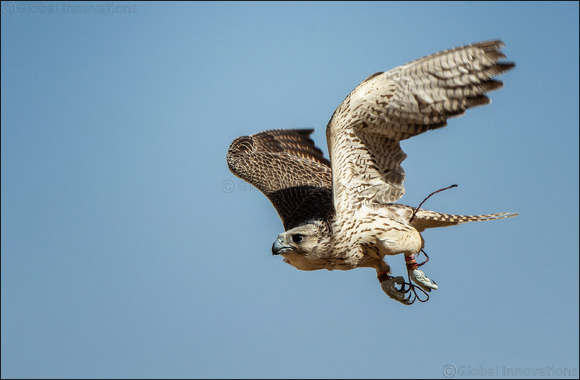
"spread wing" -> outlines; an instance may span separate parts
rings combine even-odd
[[[492,78],[514,67],[512,62],[498,62],[505,57],[499,50],[504,43],[496,40],[469,45],[440,52],[414,61],[386,72],[374,74],[357,86],[336,110],[327,127],[327,137],[333,172],[334,203],[338,213],[341,204],[355,198],[359,201],[372,200],[384,203],[394,202],[403,196],[405,173],[400,164],[407,157],[400,147],[399,141],[446,125],[449,118],[461,115],[469,108],[487,104],[491,102],[486,93],[500,88],[503,83]]]
[[[312,129],[296,129],[292,130],[268,130],[249,136],[237,137],[230,146],[227,155],[227,162],[230,170],[238,177],[250,183],[266,195],[274,206],[283,222],[285,230],[295,227],[306,221],[313,219],[326,219],[333,213],[331,170],[329,161],[324,158],[321,150],[316,147],[310,136]]]

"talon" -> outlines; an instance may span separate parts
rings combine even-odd
[[[397,277],[390,277],[385,280],[380,282],[382,290],[391,298],[406,305],[412,304],[415,300],[411,300],[411,295],[405,296],[411,289],[411,287],[405,289],[405,282],[402,276]]]
[[[424,274],[424,272],[416,268],[409,271],[409,278],[419,285],[424,291],[429,292],[432,290],[438,290],[438,285]]]

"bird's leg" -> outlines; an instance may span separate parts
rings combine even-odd
[[[415,260],[415,254],[405,254],[405,260],[410,281],[417,283],[425,292],[429,292],[438,288],[437,284],[426,276],[423,271],[418,269],[423,264],[418,264]]]
[[[409,293],[411,286],[407,287],[403,277],[401,276],[394,277],[390,276],[390,267],[385,262],[381,260],[379,265],[376,269],[377,273],[377,277],[381,285],[382,290],[391,298],[406,305],[410,305],[415,301],[411,299],[411,294]]]

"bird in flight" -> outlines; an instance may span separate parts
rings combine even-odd
[[[375,73],[358,85],[336,109],[327,126],[326,133],[330,162],[310,137],[312,129],[269,130],[235,139],[230,146],[227,155],[227,163],[233,174],[253,185],[269,198],[282,220],[285,232],[278,235],[272,246],[272,254],[283,256],[285,262],[301,270],[348,270],[360,267],[374,268],[382,289],[389,297],[406,305],[412,304],[415,300],[426,301],[430,292],[439,287],[419,267],[424,264],[416,262],[416,257],[423,251],[424,243],[421,233],[428,228],[451,226],[466,222],[502,219],[518,215],[513,212],[471,216],[446,214],[396,203],[404,194],[405,173],[401,165],[406,156],[400,146],[400,141],[430,130],[446,126],[448,118],[460,116],[469,108],[491,103],[486,94],[503,86],[495,77],[514,67],[514,63],[501,61],[505,56],[500,50],[503,42],[496,40],[472,44],[436,53],[384,72]],[[404,254],[409,282],[401,276],[393,276],[384,256]],[[421,291],[427,298],[421,299],[416,290]]]

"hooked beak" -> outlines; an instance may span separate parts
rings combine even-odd
[[[285,241],[282,237],[278,236],[278,237],[272,246],[272,254],[274,255],[278,255],[294,249],[290,246],[285,243]]]

